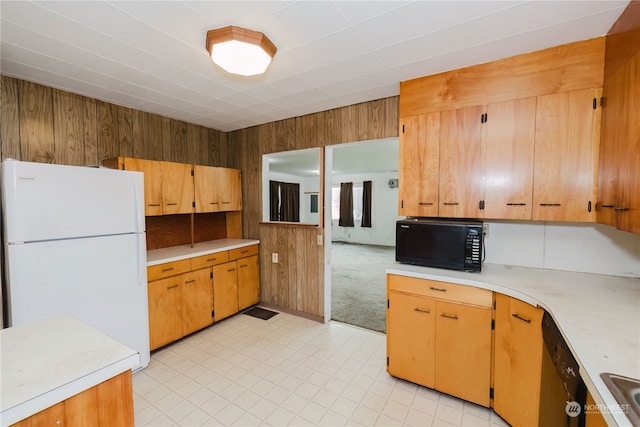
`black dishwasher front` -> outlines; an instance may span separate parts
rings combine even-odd
[[[585,409],[587,389],[579,373],[579,367],[557,326],[549,314],[545,311],[542,322],[542,331],[544,346],[542,365],[542,374],[541,383],[539,425],[547,427],[585,427]]]

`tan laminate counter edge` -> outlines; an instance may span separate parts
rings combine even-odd
[[[634,378],[640,378],[640,279],[612,276],[490,264],[484,264],[482,273],[471,273],[407,265],[396,263],[387,268],[386,273],[454,283],[492,290],[541,307],[551,314],[578,362],[581,375],[596,403],[614,409],[611,414],[603,410],[603,416],[610,425],[632,426],[624,413],[616,410],[618,403],[600,377],[601,372],[610,372]]]
[[[147,265],[148,267],[169,262],[225,251],[253,245],[260,244],[259,240],[247,239],[221,239],[197,243],[192,247],[188,245],[175,246],[166,248],[151,250],[147,252]]]

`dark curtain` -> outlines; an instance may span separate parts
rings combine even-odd
[[[341,183],[340,190],[340,207],[339,226],[348,227],[354,227],[353,204],[353,183],[349,182],[350,183]]]
[[[295,222],[299,222],[300,201],[299,192],[299,184],[291,183],[281,183],[281,221]]]
[[[280,221],[279,215],[280,211],[280,183],[276,181],[270,181],[269,183],[270,193],[269,198],[270,202],[270,221]]]
[[[270,181],[270,221],[276,221],[299,222],[300,199],[299,188],[299,184],[274,181]]]
[[[363,184],[362,214],[361,227],[372,227],[371,215],[372,201],[372,181],[364,181]]]

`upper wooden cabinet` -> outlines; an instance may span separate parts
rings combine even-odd
[[[532,216],[533,168],[535,132],[536,104],[536,97],[490,104],[487,107],[486,161],[484,178],[485,192],[485,204],[484,218],[530,220]]]
[[[439,165],[440,163],[439,184],[439,216],[444,217],[478,218],[483,216],[482,209],[482,202],[484,198],[484,164],[485,160],[484,137],[484,109],[480,106],[441,112]]]
[[[440,112],[410,117],[400,120],[399,155],[399,180],[398,211],[400,215],[411,216],[438,216],[439,201],[438,194],[439,170],[440,118]]]
[[[140,159],[120,157],[104,160],[103,164],[108,167],[133,171],[139,171],[144,173],[145,196],[145,216],[152,216],[180,214],[242,211],[241,171],[236,169]]]
[[[587,89],[538,97],[536,113],[536,132],[534,170],[533,220],[590,222],[595,220],[595,206],[597,185],[597,163],[601,110],[599,106],[602,89]]]
[[[598,200],[596,204],[597,221],[614,226],[621,230],[640,234],[640,51],[629,48],[640,44],[640,28],[633,29],[607,36],[604,88],[604,104],[602,114],[602,126],[599,167]]]
[[[232,211],[242,210],[242,202],[241,177],[240,170],[236,169],[195,165],[194,170],[195,197],[196,207],[195,211],[198,213]]]
[[[160,162],[162,174],[162,186],[163,214],[185,214],[192,213],[194,200],[193,185],[192,165],[172,162]]]

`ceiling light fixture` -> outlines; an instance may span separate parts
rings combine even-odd
[[[230,73],[246,76],[261,74],[265,72],[277,50],[274,44],[261,32],[250,30],[235,26],[229,26],[218,29],[208,30],[206,38],[206,47],[214,63]]]

